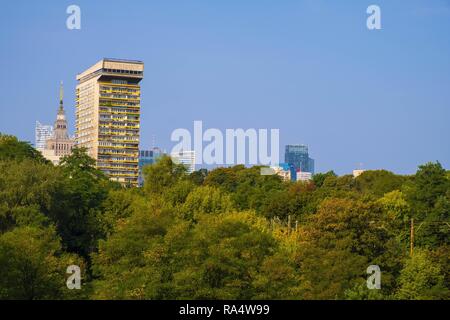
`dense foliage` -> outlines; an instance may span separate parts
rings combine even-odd
[[[338,176],[333,172],[318,174],[308,183],[283,182],[278,176],[261,176],[259,167],[247,168],[243,166],[216,169],[209,172],[203,169],[188,175],[183,167],[164,157],[155,164],[144,168],[145,184],[143,188],[126,188],[108,180],[95,166],[95,162],[81,149],[77,149],[58,166],[53,166],[28,144],[8,135],[0,135],[0,282],[0,299],[318,299],[450,299],[450,174],[438,163],[428,163],[419,167],[416,175],[402,176],[383,170],[368,171],[356,178],[352,176]],[[73,264],[82,268],[82,290],[69,290],[66,286],[66,267]],[[379,265],[382,272],[381,290],[368,290],[366,284],[368,265]],[[414,223],[414,247],[411,255],[410,232],[412,219]]]

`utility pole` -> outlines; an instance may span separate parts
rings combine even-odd
[[[291,230],[291,217],[292,216],[288,215],[288,234],[290,234]]]
[[[410,255],[412,258],[414,247],[414,218],[411,218],[410,233]]]

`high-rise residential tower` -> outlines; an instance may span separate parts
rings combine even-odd
[[[113,180],[118,181],[123,184],[136,186],[138,182],[138,171],[140,124],[140,82],[143,78],[144,64],[140,61],[105,58],[77,76],[78,83],[76,89],[76,138],[77,146],[87,148],[88,154],[96,160],[98,168]]]
[[[303,172],[309,172],[314,174],[314,159],[309,157],[308,146],[304,145],[286,145],[285,150],[285,162],[294,165],[296,169],[297,169]]]

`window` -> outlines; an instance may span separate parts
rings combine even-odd
[[[110,81],[113,83],[116,84],[127,84],[127,81],[125,80],[114,79]]]

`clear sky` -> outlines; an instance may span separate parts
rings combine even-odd
[[[439,160],[448,170],[450,166],[450,0],[444,0],[303,0],[202,0],[116,1],[112,0],[32,1],[15,0],[1,2],[0,13],[0,88],[0,131],[33,142],[35,121],[53,123],[58,105],[59,80],[65,83],[65,104],[72,134],[74,130],[74,97],[77,74],[104,57],[144,60],[145,78],[142,83],[141,148],[150,148],[154,134],[157,145],[170,150],[173,145],[169,136],[175,128],[193,129],[193,120],[202,120],[205,128],[280,128],[281,145],[302,143],[309,145],[311,156],[316,159],[316,171],[334,170],[340,174],[349,173],[361,162],[366,169],[384,168],[399,173],[413,173],[419,164]],[[381,7],[382,30],[369,31],[366,26],[366,8],[374,3]],[[71,3],[81,7],[82,21],[81,30],[67,30],[66,25],[66,9]]]

